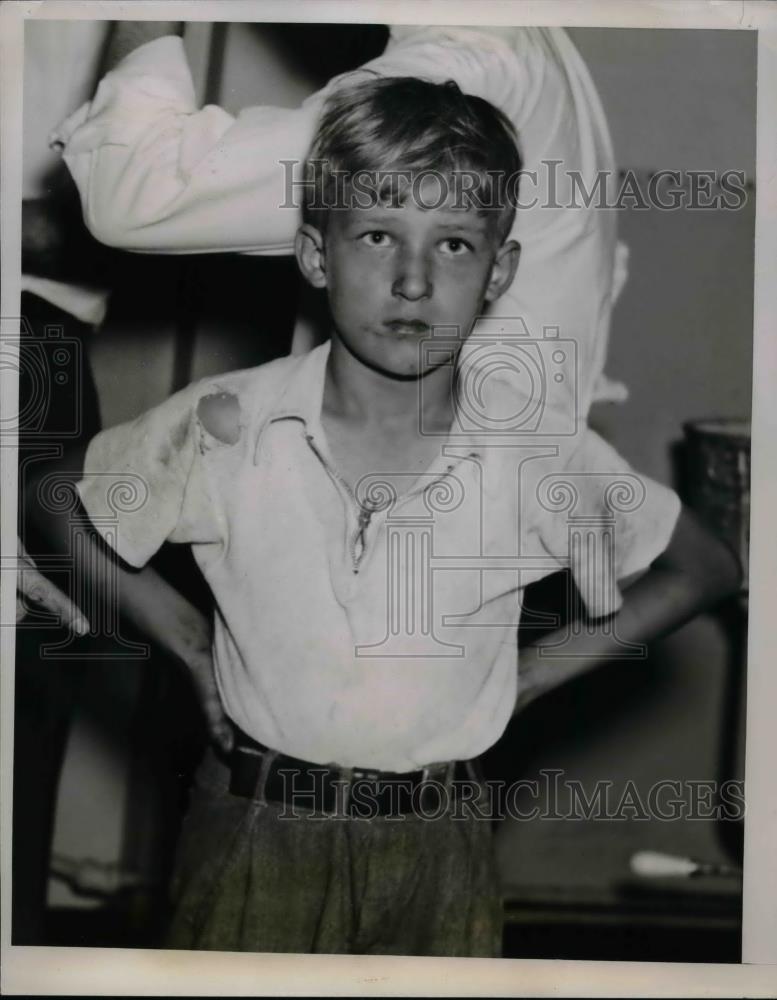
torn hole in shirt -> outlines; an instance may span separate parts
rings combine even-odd
[[[238,399],[234,394],[226,392],[217,392],[201,398],[197,406],[197,417],[200,425],[210,438],[221,444],[234,445],[239,441],[241,434],[241,419],[240,407]],[[201,447],[207,447],[207,442],[201,441]]]

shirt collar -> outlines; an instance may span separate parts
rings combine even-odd
[[[258,462],[263,435],[269,425],[284,420],[298,420],[306,426],[319,426],[327,361],[330,353],[330,340],[298,358],[295,362],[289,375],[269,408],[264,414],[257,428],[254,449],[254,465]]]
[[[319,428],[327,364],[330,353],[331,342],[329,340],[298,359],[275,400],[264,416],[257,433],[255,459],[258,454],[259,444],[264,431],[268,425],[279,421],[295,419],[314,429]],[[483,458],[488,449],[483,443],[488,434],[485,430],[457,431],[454,424],[453,432],[440,446],[454,446],[460,455],[462,449],[468,449],[472,457]],[[502,390],[500,394],[513,409],[515,405],[515,387],[511,385],[509,379],[498,373],[493,373],[491,377],[499,379]]]
[[[288,419],[298,419],[307,424],[314,424],[320,421],[327,362],[330,354],[331,341],[329,340],[301,357],[268,414],[266,424]]]

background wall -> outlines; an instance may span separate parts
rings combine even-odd
[[[631,249],[630,279],[614,314],[608,372],[631,388],[627,403],[595,407],[591,421],[638,469],[666,483],[674,483],[673,451],[685,421],[704,416],[750,416],[754,193],[741,211],[622,211],[620,233]],[[703,615],[655,648],[649,662],[604,668],[600,676],[537,706],[502,742],[495,767],[513,766],[512,778],[555,766],[589,786],[598,778],[632,779],[642,792],[661,779],[715,779],[723,708],[726,638],[717,621]],[[755,37],[753,33],[576,29],[571,32],[600,90],[620,165],[644,172],[656,169],[739,169],[754,177],[755,125]],[[631,851],[646,846],[713,858],[722,854],[711,823],[567,823],[504,823],[499,833],[501,865],[508,888],[527,899],[533,892],[605,891],[627,876]],[[189,266],[189,291],[198,286],[193,364],[194,376],[255,363],[266,349],[268,333],[281,348],[290,332],[284,312],[272,317],[273,296],[293,296],[296,278],[288,262],[204,259]],[[96,851],[100,857],[119,859],[128,770],[117,764],[101,785],[98,758],[108,746],[118,762],[126,729],[115,722],[133,711],[131,697],[99,711],[84,711],[62,780],[56,849],[66,853]],[[139,270],[134,307],[116,307],[108,325],[95,338],[92,352],[105,424],[110,425],[163,399],[173,380],[174,324],[159,313],[148,268]],[[221,70],[208,91],[232,112],[249,103],[297,104],[322,80],[322,68],[312,71],[283,51],[268,26],[230,25],[221,37]],[[52,902],[75,902],[58,883],[52,883]],[[98,787],[103,790],[89,802],[81,792]],[[231,268],[231,286],[224,285],[225,268]]]
[[[719,30],[691,30],[574,28],[566,29],[589,67],[605,107],[618,159],[622,166],[689,169],[742,169],[753,179],[755,168],[755,33]]]
[[[671,211],[627,209],[619,214],[620,235],[630,248],[630,277],[614,312],[606,372],[629,387],[629,399],[623,404],[594,406],[590,421],[636,468],[669,485],[678,486],[678,448],[686,421],[710,416],[749,417],[751,403],[753,246],[755,193],[751,188],[746,206],[738,211]],[[541,769],[557,769],[592,793],[598,780],[614,782],[614,803],[631,780],[643,799],[658,780],[709,781],[718,778],[722,742],[730,729],[731,690],[727,683],[728,634],[718,619],[704,614],[652,648],[648,662],[618,663],[533,707],[512,729],[498,755],[501,771],[511,756],[525,777],[541,780]],[[569,32],[591,71],[610,124],[618,165],[644,176],[657,169],[742,170],[751,181],[755,171],[755,35],[736,32],[576,29]],[[628,863],[634,851],[650,849],[715,861],[727,860],[714,821],[667,821],[635,819],[628,821],[504,822],[499,832],[500,861],[509,893],[517,900],[602,903],[630,898],[639,888]],[[741,710],[730,777],[743,778],[744,714]],[[712,880],[694,887],[703,893],[738,893],[737,880]],[[542,794],[540,808],[551,808],[550,796]]]
[[[681,437],[683,421],[706,416],[749,416],[751,397],[753,232],[756,195],[752,189],[742,211],[666,211],[629,209],[620,213],[620,234],[630,249],[630,277],[614,313],[607,371],[627,384],[632,392],[627,405],[594,414],[594,420],[641,471],[671,483],[671,445]],[[751,32],[705,31],[570,29],[569,33],[589,67],[607,114],[619,167],[632,168],[641,176],[656,170],[742,170],[751,183],[755,175],[755,34]]]

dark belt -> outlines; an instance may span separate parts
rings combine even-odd
[[[231,794],[263,802],[283,803],[289,806],[287,814],[307,813],[368,819],[376,817],[417,815],[427,819],[438,818],[456,802],[464,798],[475,799],[483,783],[479,770],[473,761],[455,761],[433,764],[413,772],[387,772],[372,768],[319,765],[275,751],[254,740],[235,726],[235,744],[229,760],[231,773],[229,789]]]

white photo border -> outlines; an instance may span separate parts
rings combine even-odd
[[[743,965],[317,956],[69,948],[15,947],[10,945],[11,765],[13,742],[13,627],[0,627],[2,728],[0,732],[2,819],[2,991],[7,994],[185,995],[502,996],[777,996],[777,789],[774,724],[777,708],[777,671],[773,666],[774,637],[771,625],[776,602],[777,538],[769,519],[777,504],[777,272],[777,6],[753,2],[680,0],[670,3],[610,0],[478,0],[347,0],[133,0],[132,4],[105,0],[14,0],[0,8],[0,193],[1,317],[19,316],[20,266],[23,32],[25,19],[107,19],[230,21],[357,21],[382,23],[505,24],[758,30],[757,183],[752,440],[752,537],[750,603],[746,761],[747,813],[744,854]],[[16,549],[16,457],[14,449],[4,448],[0,472],[4,502],[0,510],[4,555]],[[0,416],[14,414],[18,396],[13,372],[1,371]],[[2,626],[13,623],[15,573],[2,572]]]

